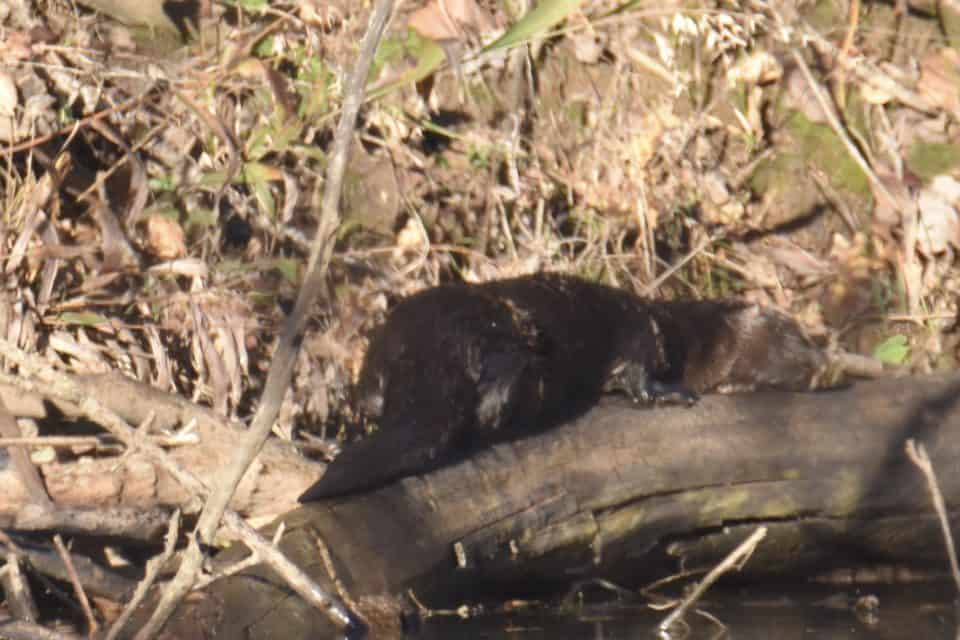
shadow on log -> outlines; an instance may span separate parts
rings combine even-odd
[[[948,504],[960,493],[960,374],[947,376],[876,381],[837,391],[814,393],[770,393],[705,397],[694,408],[637,409],[622,401],[608,400],[573,422],[537,436],[496,446],[457,466],[406,479],[371,493],[307,505],[285,516],[284,550],[323,584],[330,584],[315,541],[321,537],[333,554],[337,574],[355,599],[414,592],[429,607],[443,607],[486,596],[531,596],[561,589],[572,580],[601,574],[641,585],[680,569],[713,564],[757,526],[766,523],[771,531],[744,569],[763,579],[796,579],[827,568],[868,562],[903,563],[918,567],[947,567],[944,546],[922,475],[905,457],[904,442],[911,437],[927,446]],[[167,630],[179,636],[196,637],[198,625],[211,637],[286,638],[334,637],[322,615],[310,610],[266,569],[256,569],[212,584],[201,598],[183,607]],[[234,548],[217,559],[226,563],[244,555]],[[400,609],[385,608],[387,617],[398,617]]]

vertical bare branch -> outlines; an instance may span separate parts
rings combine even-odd
[[[205,505],[198,522],[195,537],[186,551],[179,571],[167,588],[151,619],[136,637],[148,638],[160,629],[193,584],[202,560],[198,541],[211,541],[220,523],[227,506],[247,468],[259,452],[271,429],[290,381],[309,312],[324,288],[324,281],[340,219],[339,202],[343,178],[356,119],[364,99],[367,78],[374,54],[392,9],[393,0],[378,0],[375,4],[360,50],[360,54],[348,80],[341,114],[327,171],[319,223],[312,245],[306,273],[293,311],[287,321],[273,357],[261,401],[250,428],[235,452],[234,458],[217,483]],[[312,589],[313,601],[326,611],[337,626],[344,628],[353,623],[353,618],[337,597]],[[267,548],[256,551],[269,553],[274,550]]]

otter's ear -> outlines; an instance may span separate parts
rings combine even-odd
[[[508,421],[518,397],[521,377],[533,358],[533,354],[525,350],[517,350],[488,354],[483,360],[483,372],[477,384],[476,420],[481,429],[497,429]]]

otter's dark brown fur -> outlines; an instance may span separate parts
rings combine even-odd
[[[375,433],[348,447],[330,464],[323,478],[300,498],[305,501],[367,490],[399,478],[451,464],[492,443],[534,433],[566,421],[591,407],[605,391],[619,390],[644,403],[691,400],[695,394],[716,389],[805,388],[824,360],[796,323],[780,313],[737,301],[648,301],[622,290],[568,276],[546,274],[474,285],[446,285],[425,290],[398,303],[371,342],[358,383],[358,401],[362,411],[378,425]]]

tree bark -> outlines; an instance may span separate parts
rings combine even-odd
[[[495,446],[456,466],[404,480],[374,492],[307,505],[285,516],[284,550],[323,582],[328,579],[315,542],[321,538],[333,553],[336,572],[355,599],[412,590],[427,606],[447,606],[484,595],[531,596],[598,573],[642,583],[681,569],[712,564],[761,523],[771,530],[744,570],[794,576],[861,562],[906,563],[918,567],[946,567],[944,544],[921,473],[907,460],[903,444],[910,437],[927,446],[949,507],[960,492],[960,374],[911,379],[889,379],[821,393],[769,393],[705,397],[695,406],[639,409],[619,400],[607,401],[571,423],[536,436]],[[217,621],[208,631],[221,637],[318,637],[326,621],[307,609],[263,568],[213,583],[206,599],[191,605],[176,622],[182,633],[198,620]],[[220,558],[226,563],[243,554],[235,549]]]

